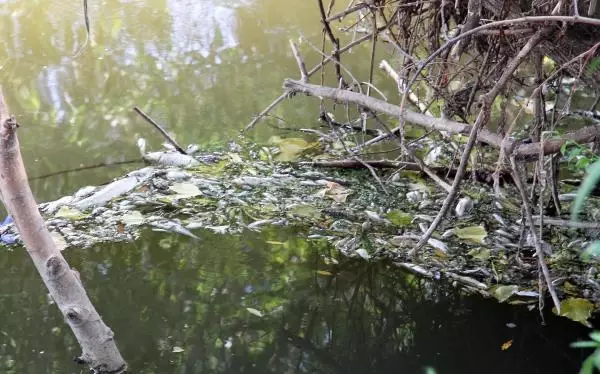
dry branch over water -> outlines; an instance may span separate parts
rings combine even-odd
[[[14,117],[10,116],[0,88],[0,171],[2,177],[0,181],[0,190],[3,202],[8,212],[13,218],[22,241],[53,299],[72,330],[82,350],[81,355],[75,359],[78,363],[87,365],[95,373],[101,374],[126,372],[127,366],[116,345],[113,332],[104,322],[89,299],[77,272],[69,267],[48,230],[35,201],[28,183],[16,132],[18,125]],[[42,325],[39,328],[51,328]]]
[[[551,233],[543,226],[538,229],[531,217],[547,215],[547,206],[553,205],[560,217],[559,184],[560,157],[573,145],[584,148],[600,139],[600,125],[597,120],[581,121],[573,125],[575,110],[594,110],[599,101],[595,99],[593,108],[578,107],[574,92],[597,95],[600,82],[600,18],[592,1],[580,1],[575,4],[556,0],[545,2],[517,2],[498,0],[461,0],[454,2],[397,1],[385,0],[354,2],[344,10],[318,0],[323,35],[322,64],[306,72],[299,45],[292,44],[293,53],[299,67],[301,80],[285,79],[284,93],[247,126],[246,131],[277,105],[299,93],[320,99],[320,118],[329,125],[330,133],[321,135],[320,142],[341,142],[344,152],[332,152],[341,167],[363,165],[379,184],[385,179],[372,168],[377,162],[388,167],[399,161],[397,171],[416,167],[432,178],[445,194],[442,206],[434,219],[422,231],[418,243],[407,253],[414,256],[452,218],[450,213],[460,196],[464,196],[463,179],[481,169],[495,169],[495,198],[498,205],[506,193],[499,186],[500,170],[511,170],[521,199],[521,232],[532,239],[544,282],[539,288],[548,290],[556,307],[560,311],[560,303],[542,248]],[[368,155],[389,142],[398,145],[390,159],[374,160]],[[357,55],[366,66],[362,74],[347,69],[343,59],[356,59]],[[348,44],[370,43],[369,47],[351,53],[341,44],[350,39]],[[432,170],[441,166],[455,171],[441,180]],[[346,118],[346,123],[332,120],[327,110]],[[375,66],[381,66],[386,75],[374,80]],[[324,75],[335,79],[336,87],[324,86]],[[308,82],[317,71],[321,72],[321,84]],[[426,129],[425,135],[413,136],[415,126]],[[335,160],[320,161],[316,162],[334,166]],[[515,255],[516,262],[524,261],[520,252]],[[334,65],[333,73],[324,66],[330,62]],[[535,161],[535,168],[522,168]],[[374,92],[385,99],[371,97]]]

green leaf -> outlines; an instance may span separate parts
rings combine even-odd
[[[263,313],[260,311],[256,309],[248,307],[248,308],[245,309],[250,313],[258,317],[263,317]]]
[[[280,152],[276,157],[277,160],[282,161],[293,161],[297,160],[300,155],[306,150],[314,147],[319,143],[310,143],[305,140],[301,138],[286,138],[284,139],[280,139],[277,145],[278,145]]]
[[[58,218],[63,218],[74,221],[83,219],[88,216],[77,209],[64,205],[56,212],[55,217]]]
[[[588,168],[586,177],[584,179],[579,189],[575,200],[573,204],[571,212],[573,221],[576,221],[578,216],[582,209],[586,198],[591,192],[600,180],[600,161],[597,161]]]
[[[596,342],[600,343],[600,331],[594,331],[589,334],[590,338]]]
[[[481,225],[477,226],[473,226],[462,228],[456,229],[455,233],[457,237],[463,239],[482,244],[484,243],[483,241],[487,235],[486,229]]]
[[[390,221],[395,225],[400,226],[406,226],[410,224],[412,222],[413,216],[410,214],[400,210],[394,210],[392,211],[391,211],[386,214],[386,218]]]
[[[144,223],[144,217],[141,212],[137,211],[131,211],[122,216],[121,219],[122,222],[127,225],[140,225]]]
[[[581,341],[577,342],[574,342],[569,345],[573,348],[594,348],[598,347],[598,344],[596,342],[590,341]]]
[[[177,193],[176,198],[188,198],[200,195],[202,194],[199,188],[195,185],[191,183],[177,183],[169,187],[170,190]]]
[[[512,295],[518,291],[518,286],[514,285],[499,285],[490,288],[491,293],[499,302],[503,302],[509,299]]]
[[[323,270],[318,270],[317,269],[316,274],[324,276],[332,276],[333,274],[331,272]]]
[[[589,62],[586,71],[586,75],[590,76],[592,75],[599,70],[600,70],[600,57],[593,57]]]
[[[470,255],[475,259],[485,261],[489,259],[491,253],[490,249],[484,248],[478,247],[480,248],[475,248],[468,252],[468,255]]]
[[[593,374],[594,364],[594,355],[598,355],[595,352],[594,354],[588,357],[582,364],[579,374]]]
[[[574,321],[582,323],[586,326],[591,327],[591,325],[588,320],[595,306],[589,301],[585,299],[581,298],[568,298],[570,299],[563,300],[560,304],[560,308],[561,310],[559,315],[566,317]],[[556,308],[553,308],[553,312],[557,314]]]

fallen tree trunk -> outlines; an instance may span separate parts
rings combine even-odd
[[[19,233],[31,258],[53,299],[71,328],[81,347],[82,353],[75,361],[89,366],[94,373],[124,373],[127,367],[116,345],[113,332],[104,323],[89,299],[76,271],[71,269],[54,242],[40,214],[28,183],[16,133],[18,125],[10,115],[0,88],[0,194],[6,209],[13,218]]]
[[[469,134],[472,126],[451,120],[424,115],[407,109],[401,110],[399,106],[355,92],[336,88],[316,85],[289,79],[285,79],[283,87],[290,92],[302,92],[312,96],[326,98],[345,103],[352,103],[366,107],[374,111],[397,117],[402,117],[408,122],[432,130],[445,131],[458,134]],[[513,155],[519,160],[537,160],[542,150],[544,155],[558,153],[565,142],[572,141],[579,143],[589,143],[600,137],[600,125],[586,127],[563,135],[558,139],[550,139],[540,142],[525,144],[520,140],[508,141],[505,145],[507,150],[513,150],[507,156]],[[502,138],[486,129],[481,129],[477,135],[477,140],[500,150],[502,144]],[[392,133],[398,130],[393,128]]]

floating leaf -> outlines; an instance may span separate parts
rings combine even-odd
[[[137,211],[130,211],[120,218],[122,222],[127,225],[140,225],[144,223],[144,217],[141,212]]]
[[[278,145],[280,153],[275,156],[278,161],[293,161],[297,160],[300,155],[306,150],[314,147],[316,143],[310,143],[305,140],[301,138],[287,138],[279,140]]]
[[[230,159],[232,163],[243,163],[243,161],[240,155],[236,153],[228,153],[229,159]]]
[[[331,272],[322,270],[318,270],[315,272],[319,275],[328,276],[332,276],[333,274]]]
[[[263,313],[260,311],[256,309],[249,307],[245,309],[250,313],[256,316],[261,318],[263,317]]]
[[[570,299],[563,300],[560,304],[560,315],[568,318],[574,321],[579,322],[588,327],[592,327],[588,319],[590,317],[594,307],[593,303],[585,299],[581,298],[568,298]],[[557,314],[556,308],[553,308],[553,312]]]
[[[371,258],[371,256],[364,248],[360,248],[355,251],[355,252],[362,258],[367,260]]]
[[[485,261],[489,259],[490,257],[490,249],[484,248],[478,247],[480,248],[475,248],[468,252],[468,255],[472,256],[473,258],[478,260]]]
[[[317,192],[315,196],[322,197],[328,197],[335,201],[339,203],[345,203],[351,191],[346,189],[338,183],[332,182],[328,182],[326,188]]]
[[[455,232],[456,236],[459,238],[471,241],[477,243],[483,244],[483,241],[487,235],[486,229],[481,225],[477,226],[471,226],[463,228],[457,228]]]
[[[410,214],[400,210],[394,210],[392,211],[391,211],[386,214],[386,218],[390,221],[395,225],[400,226],[406,226],[410,224],[412,222],[413,216]]]
[[[503,302],[507,300],[514,294],[518,291],[518,286],[514,285],[500,285],[492,287],[491,286],[490,292],[491,290],[491,294],[500,302]]]
[[[195,185],[191,183],[176,183],[168,188],[177,194],[175,198],[187,198],[197,196],[202,194],[199,188]]]
[[[80,210],[64,205],[56,212],[55,217],[58,218],[64,218],[70,220],[79,220],[83,219],[88,216],[80,211]]]
[[[293,204],[288,207],[288,212],[295,216],[309,218],[315,218],[320,216],[320,210],[316,207],[312,205],[308,204]]]
[[[501,350],[505,351],[505,350],[509,349],[512,345],[513,344],[513,340],[509,340],[505,342],[504,342],[501,347]]]

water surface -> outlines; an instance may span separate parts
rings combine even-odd
[[[422,373],[425,366],[434,366],[440,374],[497,373],[576,373],[584,355],[568,346],[573,340],[586,337],[587,329],[568,320],[547,315],[547,326],[543,326],[537,312],[475,297],[464,296],[443,284],[424,281],[384,263],[371,264],[340,258],[325,243],[305,240],[301,232],[290,230],[268,230],[259,234],[248,232],[237,238],[201,232],[202,242],[163,233],[146,232],[142,240],[129,244],[106,245],[88,250],[70,249],[66,254],[68,261],[79,270],[88,292],[105,321],[115,331],[118,342],[134,373],[317,373],[364,374]],[[69,359],[79,353],[79,348],[55,305],[49,303],[42,283],[24,251],[2,253],[0,265],[4,275],[0,280],[0,373],[78,373],[78,369]],[[502,345],[512,340],[510,348],[503,350]]]
[[[79,272],[92,299],[115,336],[134,373],[421,373],[426,365],[435,367],[439,373],[576,373],[583,356],[567,344],[588,334],[586,328],[548,314],[544,327],[536,312],[462,295],[441,283],[426,283],[387,264],[367,264],[340,258],[324,243],[306,241],[302,232],[291,229],[224,237],[204,232],[200,244],[181,237],[148,231],[135,243],[106,245],[88,250],[69,249],[64,254]],[[19,134],[34,193],[39,201],[54,199],[87,185],[104,183],[139,164],[66,173],[60,171],[100,164],[140,159],[135,140],[143,136],[155,150],[163,140],[130,109],[136,104],[168,128],[182,144],[199,143],[206,147],[231,139],[258,112],[280,94],[283,78],[299,76],[288,41],[304,35],[312,44],[321,45],[316,2],[303,0],[90,1],[91,39],[87,42],[80,1],[52,0],[22,1],[0,0],[0,78],[11,109],[21,124]],[[85,373],[68,360],[80,351],[56,306],[50,303],[40,278],[22,249],[0,252],[0,373]],[[278,127],[296,128],[313,126],[319,111],[314,99],[296,98],[278,107],[272,114],[286,119],[269,118],[249,135],[265,141]],[[365,68],[364,61],[347,61],[354,72]],[[309,67],[318,61],[317,53],[304,53]],[[502,351],[502,345],[512,340],[510,348]]]

